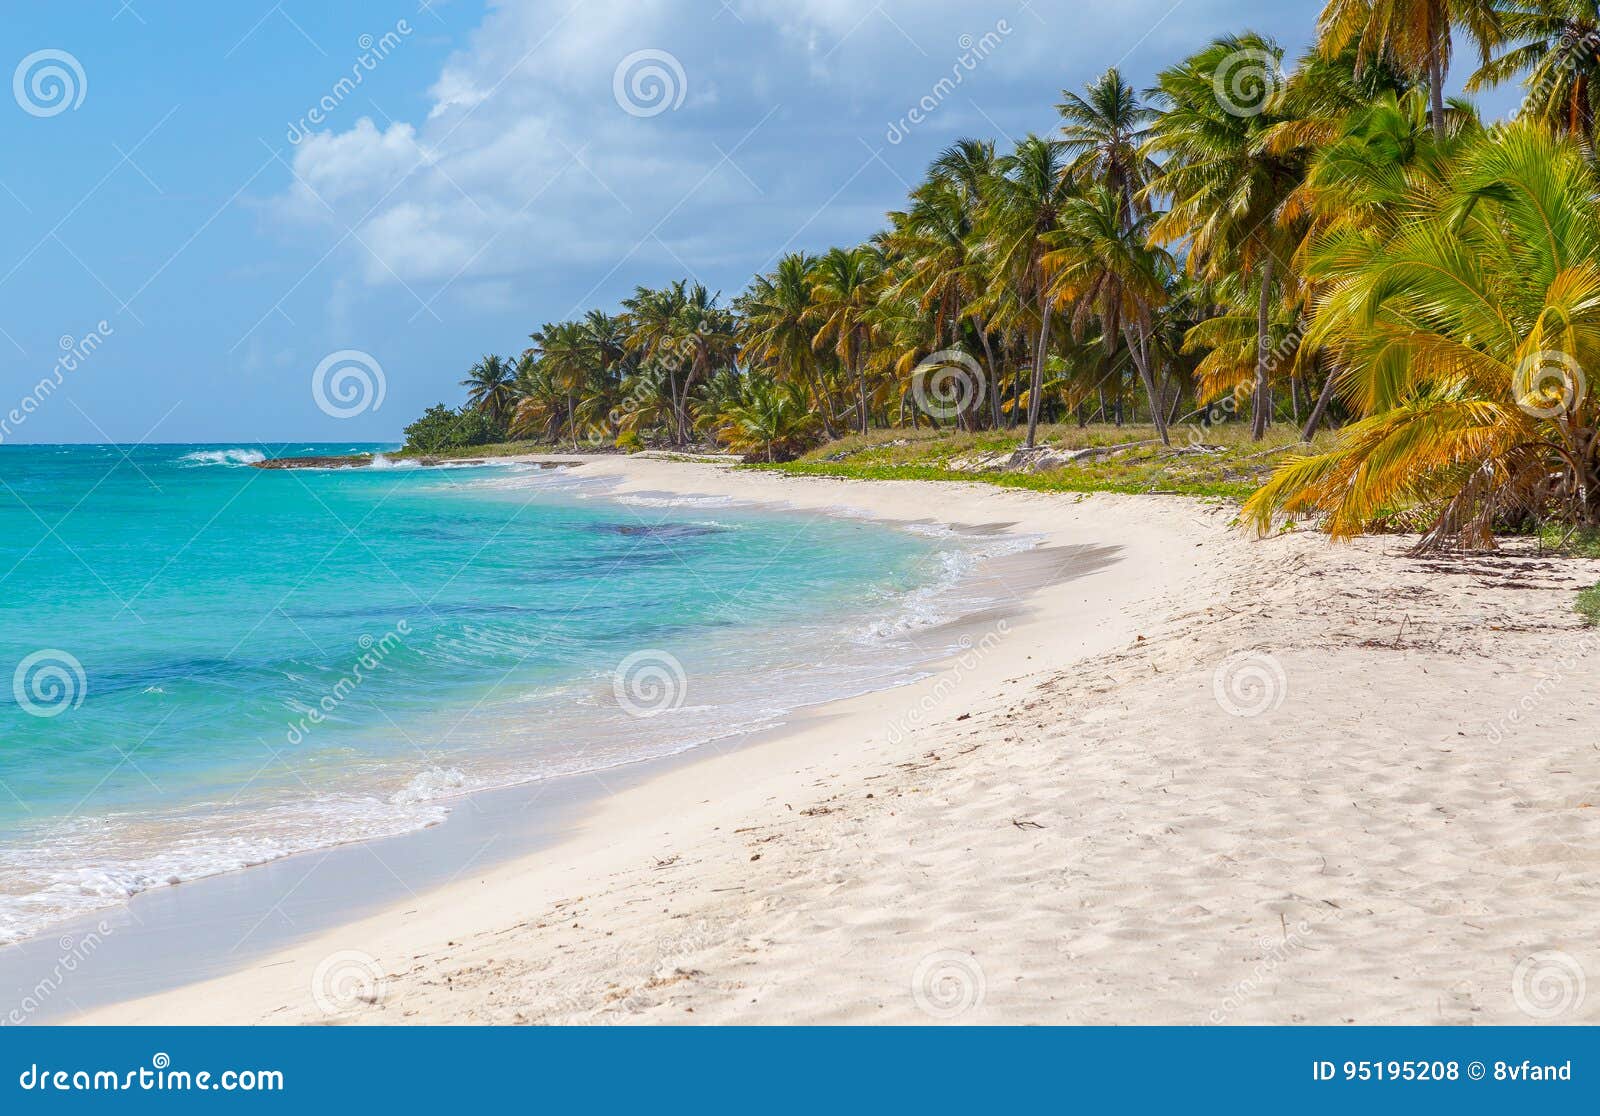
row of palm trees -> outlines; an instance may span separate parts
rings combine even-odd
[[[617,311],[542,326],[518,361],[486,355],[468,375],[469,402],[497,431],[578,446],[719,443],[771,460],[821,440],[882,427],[952,424],[966,430],[1013,428],[1031,449],[1042,421],[1146,421],[1168,442],[1175,426],[1247,416],[1255,439],[1287,418],[1308,443],[1322,424],[1339,428],[1317,451],[1291,457],[1247,508],[1264,527],[1285,512],[1323,515],[1338,534],[1398,521],[1428,528],[1427,544],[1488,541],[1494,529],[1529,517],[1600,521],[1595,410],[1582,371],[1600,352],[1600,190],[1594,147],[1600,80],[1600,23],[1593,0],[1331,0],[1321,17],[1318,44],[1287,73],[1283,49],[1254,33],[1217,38],[1137,92],[1114,67],[1057,105],[1058,127],[1001,151],[990,141],[965,138],[941,152],[884,228],[861,245],[785,255],[729,302],[690,280],[636,291]],[[1486,127],[1470,102],[1443,96],[1455,38],[1463,35],[1482,58],[1469,89],[1523,79],[1527,96],[1515,122]],[[930,407],[934,366],[946,374]]]

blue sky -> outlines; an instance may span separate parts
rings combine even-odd
[[[482,352],[518,353],[538,324],[614,303],[634,287],[691,275],[730,296],[782,250],[817,250],[866,237],[939,149],[960,135],[1012,138],[1053,127],[1057,95],[1117,63],[1137,84],[1216,33],[1253,27],[1297,50],[1306,43],[1319,6],[1248,0],[1132,0],[1100,5],[929,0],[631,0],[432,0],[186,2],[77,0],[69,5],[22,5],[9,14],[3,70],[19,66],[11,98],[0,97],[0,414],[52,373],[60,354],[107,323],[97,347],[6,438],[7,442],[388,440],[429,403],[458,400],[460,375]],[[311,380],[330,353],[364,352],[382,370],[383,403],[357,395],[353,407],[318,407]],[[972,64],[917,125],[904,126],[909,110],[967,55]]]

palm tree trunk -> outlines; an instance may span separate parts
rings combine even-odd
[[[688,373],[685,379],[680,399],[675,400],[680,445],[690,445],[691,437],[688,416],[688,396],[697,377],[704,369],[707,362],[703,353],[697,348]]]
[[[1041,327],[1030,379],[1030,396],[1028,410],[1028,430],[1025,448],[1032,449],[1036,447],[1036,434],[1042,394],[1043,369],[1050,336],[1050,313],[1047,306],[1041,306]]]
[[[1443,95],[1444,74],[1440,47],[1443,39],[1448,33],[1448,28],[1430,28],[1430,41],[1431,45],[1428,56],[1428,80],[1430,92],[1430,112],[1431,122],[1436,138],[1443,139],[1446,131],[1445,120],[1445,107]]]
[[[1301,439],[1307,442],[1312,440],[1330,402],[1336,379],[1336,369],[1330,369],[1320,393],[1302,432]],[[1320,366],[1323,355],[1319,352],[1315,358],[1315,366]]]
[[[860,366],[860,360],[859,355],[856,359],[855,373],[857,380],[860,411],[860,433],[864,435],[868,433],[869,428],[868,421],[868,408],[866,386],[864,371]]]
[[[1008,421],[1008,429],[1015,429],[1020,421],[1019,407],[1020,403],[1020,371],[1011,376],[1011,406]],[[1013,353],[1017,351],[1016,338],[1012,336],[1010,348]]]
[[[1270,346],[1269,317],[1274,260],[1269,251],[1262,269],[1257,318],[1257,355],[1252,432],[1252,439],[1258,441],[1264,438],[1272,410],[1271,390],[1269,384]]]
[[[1167,424],[1150,367],[1142,323],[1129,328],[1125,334],[1130,351],[1144,386],[1150,406],[1152,421],[1164,445],[1170,445]]]
[[[575,452],[578,448],[578,440],[575,422],[575,410],[573,397],[570,391],[567,395],[567,404],[569,433]]]
[[[830,441],[837,438],[837,434],[828,400],[818,371],[813,368],[808,370],[808,380],[817,400],[818,407],[826,438]]]
[[[674,429],[674,437],[681,443],[682,426],[678,413],[678,397],[676,373],[676,362],[669,362],[669,392],[673,411]]]
[[[1000,429],[1001,421],[998,374],[987,330],[982,317],[978,316],[975,320],[986,357],[988,382],[992,427],[996,430]]]

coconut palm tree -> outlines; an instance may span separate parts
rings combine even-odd
[[[870,412],[864,361],[865,350],[871,339],[870,313],[876,301],[884,263],[879,253],[867,245],[853,248],[833,248],[817,262],[813,284],[813,320],[817,325],[812,344],[819,349],[830,348],[856,382],[858,398],[858,431],[863,434],[868,432]]]
[[[681,312],[687,301],[687,280],[681,280],[661,289],[653,289],[638,285],[633,296],[622,300],[628,327],[628,343],[641,358],[654,361],[665,374],[670,392],[675,420],[675,439],[681,443],[684,427],[681,413],[678,409],[678,386],[685,361],[685,355],[673,347],[679,332]]]
[[[485,355],[470,369],[466,378],[461,381],[461,386],[468,388],[468,406],[482,413],[497,431],[503,430],[515,400],[516,373],[508,361],[497,355]]]
[[[567,321],[558,323],[547,323],[531,336],[542,359],[541,363],[566,400],[566,425],[573,449],[579,448],[576,400],[584,393],[587,382],[598,366],[600,358],[584,321]]]
[[[1499,27],[1491,47],[1498,52],[1470,77],[1465,87],[1469,92],[1497,86],[1523,76],[1527,93],[1520,113],[1556,129],[1574,134],[1593,149],[1600,96],[1600,14],[1594,0],[1497,0]]]
[[[968,322],[975,328],[988,361],[987,391],[993,425],[1000,425],[999,393],[986,322],[972,307],[983,276],[974,258],[978,245],[974,232],[977,205],[954,180],[933,177],[913,190],[908,210],[889,214],[893,226],[884,243],[895,259],[882,298],[890,304],[905,298],[924,319],[926,337],[917,337],[903,328],[887,332],[918,350],[910,363],[934,349],[961,347]],[[897,304],[884,307],[886,319],[898,321],[902,308]]]
[[[765,379],[745,379],[741,399],[721,411],[716,434],[733,450],[748,454],[762,454],[767,462],[790,458],[812,440],[819,425],[819,418],[811,409],[803,387],[795,382],[780,383]]]
[[[555,441],[565,414],[563,391],[551,376],[549,367],[540,360],[536,351],[531,349],[523,353],[516,367],[515,401],[508,427],[510,435],[521,438],[540,438]]]
[[[1098,183],[1122,198],[1127,219],[1132,220],[1138,212],[1141,190],[1160,169],[1144,150],[1149,125],[1156,116],[1114,66],[1086,86],[1084,96],[1064,90],[1057,109],[1062,119],[1062,150],[1067,162],[1067,171],[1078,183]]]
[[[1446,130],[1444,87],[1452,52],[1452,29],[1465,29],[1487,63],[1490,46],[1504,34],[1496,10],[1497,0],[1329,0],[1319,19],[1318,28],[1321,52],[1332,57],[1354,43],[1358,73],[1371,65],[1385,61],[1400,72],[1427,82],[1431,103],[1431,122],[1436,135],[1443,137]]]
[[[687,366],[676,408],[680,444],[689,442],[689,397],[697,382],[705,382],[717,370],[733,360],[737,352],[737,330],[733,313],[718,304],[720,296],[697,282],[689,286],[673,320],[669,334],[673,352],[686,359]]]
[[[1297,150],[1274,152],[1267,139],[1280,120],[1270,99],[1259,112],[1242,113],[1217,94],[1219,83],[1227,81],[1227,67],[1242,55],[1262,59],[1270,66],[1281,66],[1282,51],[1273,40],[1250,34],[1219,39],[1177,66],[1162,72],[1152,95],[1163,109],[1151,128],[1148,150],[1165,157],[1160,174],[1146,187],[1146,196],[1169,198],[1172,206],[1151,225],[1151,238],[1158,243],[1184,246],[1188,269],[1214,281],[1237,272],[1254,280],[1257,305],[1257,369],[1253,398],[1253,437],[1262,438],[1272,414],[1270,327],[1273,301],[1300,233],[1282,212],[1282,205],[1302,179],[1305,157]]]
[[[1158,435],[1164,443],[1169,443],[1163,395],[1156,382],[1152,341],[1155,311],[1167,301],[1167,282],[1175,268],[1170,257],[1162,250],[1148,246],[1151,215],[1129,216],[1127,195],[1119,185],[1094,184],[1082,195],[1069,199],[1062,210],[1059,229],[1046,237],[1050,248],[1043,261],[1050,278],[1049,294],[1057,303],[1073,308],[1073,335],[1082,338],[1091,317],[1099,319],[1108,359],[1114,359],[1119,342],[1125,342],[1145,389]]]
[[[1060,213],[1076,190],[1066,172],[1065,151],[1061,143],[1030,134],[1008,155],[997,161],[996,174],[990,178],[983,214],[984,250],[989,262],[990,288],[979,301],[979,306],[991,311],[1005,302],[1003,291],[1013,296],[1015,309],[1027,308],[1037,326],[1028,403],[1027,449],[1035,448],[1045,366],[1049,353],[1053,306],[1044,259],[1049,249],[1049,236],[1059,227]]]
[[[1334,536],[1354,535],[1379,520],[1418,515],[1428,524],[1419,551],[1451,543],[1492,547],[1494,525],[1546,514],[1581,525],[1600,522],[1600,411],[1583,371],[1600,363],[1600,215],[1593,204],[1600,182],[1576,139],[1554,136],[1533,121],[1470,138],[1446,178],[1414,189],[1376,251],[1352,255],[1349,244],[1337,241],[1314,256],[1330,282],[1307,344],[1328,344],[1350,358],[1342,393],[1364,417],[1344,428],[1329,451],[1289,459],[1246,504],[1246,513],[1264,530],[1279,513],[1323,512]]]
[[[749,289],[737,301],[736,308],[741,325],[742,357],[747,365],[770,364],[784,380],[807,383],[828,439],[836,437],[831,400],[820,373],[812,343],[814,337],[812,292],[817,258],[803,252],[783,255],[772,274],[755,276]]]
[[[942,194],[936,209],[918,216],[913,205],[912,221],[925,217],[936,219],[917,231],[934,234],[929,245],[948,254],[946,265],[959,269],[959,291],[964,301],[959,313],[972,324],[985,355],[992,425],[1000,427],[1002,366],[997,362],[993,341],[994,325],[991,312],[982,308],[983,295],[990,281],[980,224],[993,179],[998,172],[994,142],[965,138],[943,150],[928,169],[928,185],[941,185],[954,191],[953,196]],[[953,212],[937,215],[938,208],[948,207],[952,200],[960,202],[959,220]],[[960,230],[964,243],[958,246],[948,240],[951,233]],[[938,285],[927,281],[923,289],[930,292]]]

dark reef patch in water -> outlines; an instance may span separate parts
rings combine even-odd
[[[589,525],[591,530],[627,537],[651,538],[667,541],[697,537],[725,532],[727,528],[708,524],[611,524],[602,523]]]

